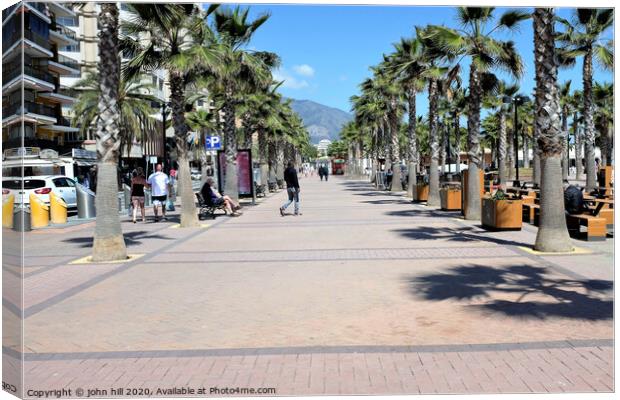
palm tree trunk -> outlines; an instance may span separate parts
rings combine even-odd
[[[391,192],[398,192],[402,191],[400,157],[399,132],[399,122],[397,109],[398,105],[396,99],[392,99],[390,104],[391,108],[389,115],[389,120],[391,135],[392,165],[392,170],[393,174],[391,188]]]
[[[238,191],[238,177],[237,154],[237,142],[235,120],[235,107],[232,100],[232,91],[228,90],[227,93],[226,99],[223,106],[224,118],[224,145],[226,164],[226,173],[224,185],[224,192],[235,201],[238,201],[239,194]]]
[[[195,227],[200,226],[197,210],[195,204],[196,199],[192,187],[190,168],[189,163],[187,137],[189,129],[185,120],[185,99],[183,78],[181,74],[174,71],[170,71],[170,98],[172,113],[172,120],[174,128],[177,153],[177,159],[179,166],[179,176],[178,187],[181,197],[182,205],[180,227]]]
[[[261,129],[258,133],[258,144],[260,160],[261,181],[260,184],[266,187],[268,186],[269,169],[268,154],[268,142],[265,131]]]
[[[515,176],[514,161],[514,147],[513,136],[514,134],[513,129],[507,130],[507,153],[506,160],[507,180],[514,180]]]
[[[576,174],[576,180],[583,180],[583,142],[581,133],[579,127],[578,122],[578,116],[575,112],[574,117],[574,130],[575,152]]]
[[[268,176],[268,182],[276,182],[276,173],[277,155],[276,142],[275,144],[276,139],[272,137],[268,144],[268,165],[269,169]]]
[[[524,168],[530,168],[529,151],[529,140],[527,135],[522,135],[522,139],[523,163]]]
[[[592,67],[592,49],[590,48],[584,56],[583,67],[583,96],[584,108],[585,144],[586,190],[593,190],[597,185],[595,158],[595,130],[593,120]]]
[[[541,185],[541,161],[537,139],[538,135],[535,128],[534,133],[535,138],[533,144],[533,163],[532,167],[533,175],[533,182],[539,186]]]
[[[468,156],[469,160],[468,167],[468,186],[463,190],[467,190],[467,201],[465,219],[470,220],[480,220],[481,216],[480,183],[478,178],[481,160],[480,155],[480,144],[479,139],[481,102],[482,90],[479,75],[473,63],[470,67],[469,85],[470,91],[470,101],[468,107]]]
[[[441,176],[445,175],[446,171],[446,157],[447,137],[446,132],[445,125],[442,120],[439,124],[439,131],[441,132],[441,136],[440,159],[440,163],[441,167],[440,172]]]
[[[569,134],[568,129],[568,111],[566,107],[563,107],[561,116],[562,130],[564,137],[564,142],[566,145]],[[568,180],[569,165],[568,146],[565,146],[565,150],[562,155],[562,176],[563,180]]]
[[[411,197],[413,201],[417,200],[417,140],[416,131],[417,127],[416,106],[416,95],[417,95],[415,87],[410,87],[407,94],[408,106],[408,128],[409,150],[408,156],[409,160],[408,171],[408,182],[407,195]]]
[[[557,69],[555,53],[554,13],[552,9],[537,8],[534,12],[534,29],[536,85],[535,121],[541,159],[540,223],[534,248],[539,251],[550,252],[561,252],[570,251],[572,247],[566,224],[562,181],[561,161],[566,143],[560,120],[560,106],[557,79]]]
[[[506,123],[506,116],[503,110],[501,108],[499,111],[499,147],[498,151],[499,155],[498,160],[499,184],[503,187],[505,187],[507,182],[506,165],[506,130],[507,132]]]
[[[440,205],[439,188],[439,174],[438,170],[439,166],[438,159],[439,155],[438,128],[437,116],[438,100],[438,85],[437,80],[431,79],[429,82],[429,144],[431,156],[429,178],[429,192],[427,205],[436,207]]]
[[[276,140],[276,165],[275,169],[276,179],[281,182],[284,178],[284,145],[282,140]]]
[[[459,114],[455,112],[454,115],[454,121],[453,121],[455,132],[455,146],[454,151],[456,155],[456,162],[455,169],[457,174],[461,173],[460,165],[461,163],[460,157],[461,147],[460,124],[460,118]]]
[[[100,117],[97,121],[96,139],[97,161],[96,223],[92,251],[92,261],[110,261],[127,259],[127,253],[119,217],[117,194],[118,187],[117,162],[119,155],[120,137],[120,112],[118,102],[118,96],[120,76],[120,60],[118,48],[118,9],[115,3],[102,3],[98,21],[98,27],[100,31],[99,52],[99,82],[101,95],[98,102],[98,111]]]

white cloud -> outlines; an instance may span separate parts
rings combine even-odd
[[[293,70],[299,75],[307,77],[311,77],[314,76],[315,71],[314,70],[311,66],[306,64],[301,64],[303,65],[297,65],[293,66]]]
[[[281,87],[291,89],[302,89],[308,87],[309,83],[305,80],[301,79],[301,80],[294,77],[284,69],[280,69],[273,72],[273,78],[277,81],[284,81]]]

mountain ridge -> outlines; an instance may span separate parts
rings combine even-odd
[[[340,109],[322,104],[311,100],[303,99],[296,99],[290,98],[291,102],[291,108],[298,113],[304,122],[304,124],[310,135],[312,143],[316,144],[323,139],[328,139],[333,141],[339,139],[339,133],[343,125],[354,119],[352,115]]]

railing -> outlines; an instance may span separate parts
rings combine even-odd
[[[59,54],[56,61],[55,59],[54,61],[71,68],[78,70],[80,70],[80,64],[75,60],[69,57],[64,56]]]
[[[75,98],[79,96],[79,92],[77,90],[66,87],[61,87],[55,92],[57,93],[61,95],[62,95]]]
[[[3,85],[7,83],[16,77],[22,74],[30,76],[52,84],[56,84],[55,83],[54,77],[49,73],[45,71],[34,69],[32,66],[24,65],[22,71],[22,65],[17,66],[3,71],[3,76],[2,83]]]
[[[50,117],[56,118],[56,109],[45,105],[28,101],[25,101],[22,109],[22,104],[19,103],[10,105],[3,107],[3,115],[5,118],[11,115],[20,114],[18,115],[29,113],[37,114]]]
[[[29,30],[24,30],[22,38],[22,32],[16,32],[7,40],[3,40],[3,51],[5,51],[17,42],[22,39],[27,39],[31,41],[49,51],[51,50],[51,46],[49,42],[49,39],[39,34],[33,32]]]
[[[50,26],[50,30],[57,32],[72,39],[77,41],[78,40],[74,31],[53,20],[51,25]]]

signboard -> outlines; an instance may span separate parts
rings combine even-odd
[[[155,156],[149,156],[149,163],[152,164],[157,164],[157,158],[159,157]]]
[[[250,150],[238,150],[237,154],[238,190],[240,197],[253,197],[253,178],[251,152]],[[226,159],[224,150],[220,150],[218,153],[218,180],[219,190],[222,194],[225,185],[226,173]]]
[[[220,136],[207,136],[205,139],[205,148],[208,150],[217,150],[221,149],[222,145]]]

